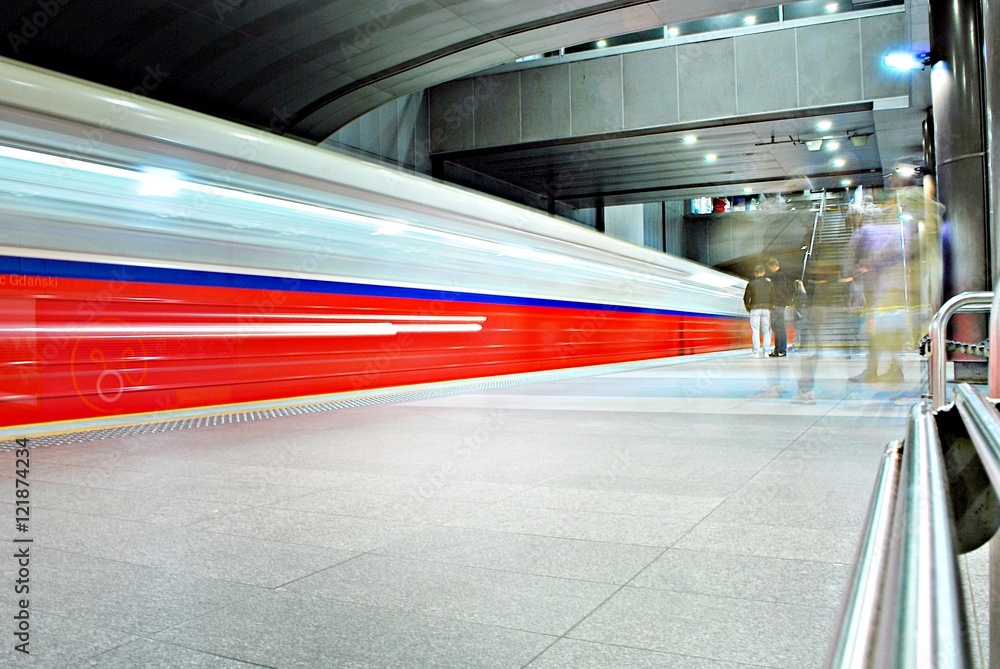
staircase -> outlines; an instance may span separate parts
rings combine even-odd
[[[806,287],[812,294],[812,303],[813,328],[816,341],[823,347],[843,349],[846,354],[860,351],[865,345],[863,333],[859,333],[863,322],[863,314],[860,309],[848,308],[851,285],[843,281],[845,272],[850,270],[851,255],[850,244],[853,231],[848,227],[847,214],[848,204],[823,202],[818,213],[811,252],[807,257],[804,272]]]

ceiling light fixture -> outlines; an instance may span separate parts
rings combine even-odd
[[[846,160],[840,158],[833,160],[833,165],[838,168],[846,166]]]
[[[596,46],[599,48],[603,48],[607,47],[607,41],[602,39],[596,42]]]
[[[717,156],[716,154],[707,154],[703,159],[707,162],[712,162],[716,161],[718,157]]]
[[[813,140],[807,140],[804,142],[806,146],[809,151],[819,151],[822,147],[823,143],[823,139],[815,139]]]
[[[824,148],[829,151],[834,151],[839,150],[840,146],[840,142],[837,140],[824,138]]]
[[[825,5],[824,9],[826,13],[835,13],[838,9],[838,3],[830,3]]]
[[[940,61],[940,57],[929,51],[914,54],[905,52],[894,52],[889,54],[884,57],[883,62],[886,67],[899,70],[908,71],[919,69],[924,69]]]
[[[862,148],[866,146],[870,135],[868,134],[857,134],[853,135],[849,135],[850,140],[855,148]]]
[[[698,141],[698,137],[692,134],[691,135],[687,135],[682,139],[683,143],[688,144],[694,144]]]
[[[819,122],[815,126],[818,131],[823,132],[829,131],[833,126],[832,121],[828,120],[824,120]]]
[[[749,15],[743,19],[744,24],[748,26],[754,26],[757,22],[757,17],[754,15]]]
[[[849,179],[845,179],[840,182],[841,186],[847,187],[851,186],[853,182]]]
[[[676,37],[680,35],[680,29],[674,25],[673,27],[669,27],[666,31],[668,36],[672,37]]]

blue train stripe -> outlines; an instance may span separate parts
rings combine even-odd
[[[737,318],[729,315],[551,299],[497,295],[481,293],[356,283],[329,280],[307,279],[189,269],[164,268],[58,259],[43,259],[0,255],[0,274],[14,274],[27,276],[192,286],[366,296],[539,307],[548,307],[651,314],[727,318]]]

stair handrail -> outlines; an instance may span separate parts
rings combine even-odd
[[[804,285],[807,268],[807,265],[813,253],[814,246],[819,222],[823,217],[825,213],[826,201],[826,193],[824,189],[819,209],[814,218],[814,222],[810,240],[806,253],[803,259],[803,265],[800,279]]]

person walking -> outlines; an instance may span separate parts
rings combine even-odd
[[[770,279],[766,277],[766,271],[764,265],[757,265],[754,269],[754,278],[748,283],[744,295],[744,305],[750,316],[753,356],[757,358],[761,358],[768,353],[771,335],[770,328],[770,315],[773,302],[773,285]]]
[[[776,258],[770,258],[766,265],[766,275],[771,280],[773,288],[772,306],[770,310],[770,328],[774,335],[774,349],[769,355],[773,357],[783,357],[787,355],[787,331],[785,323],[785,315],[786,307],[792,304],[795,298],[795,286],[794,279],[782,270]]]

